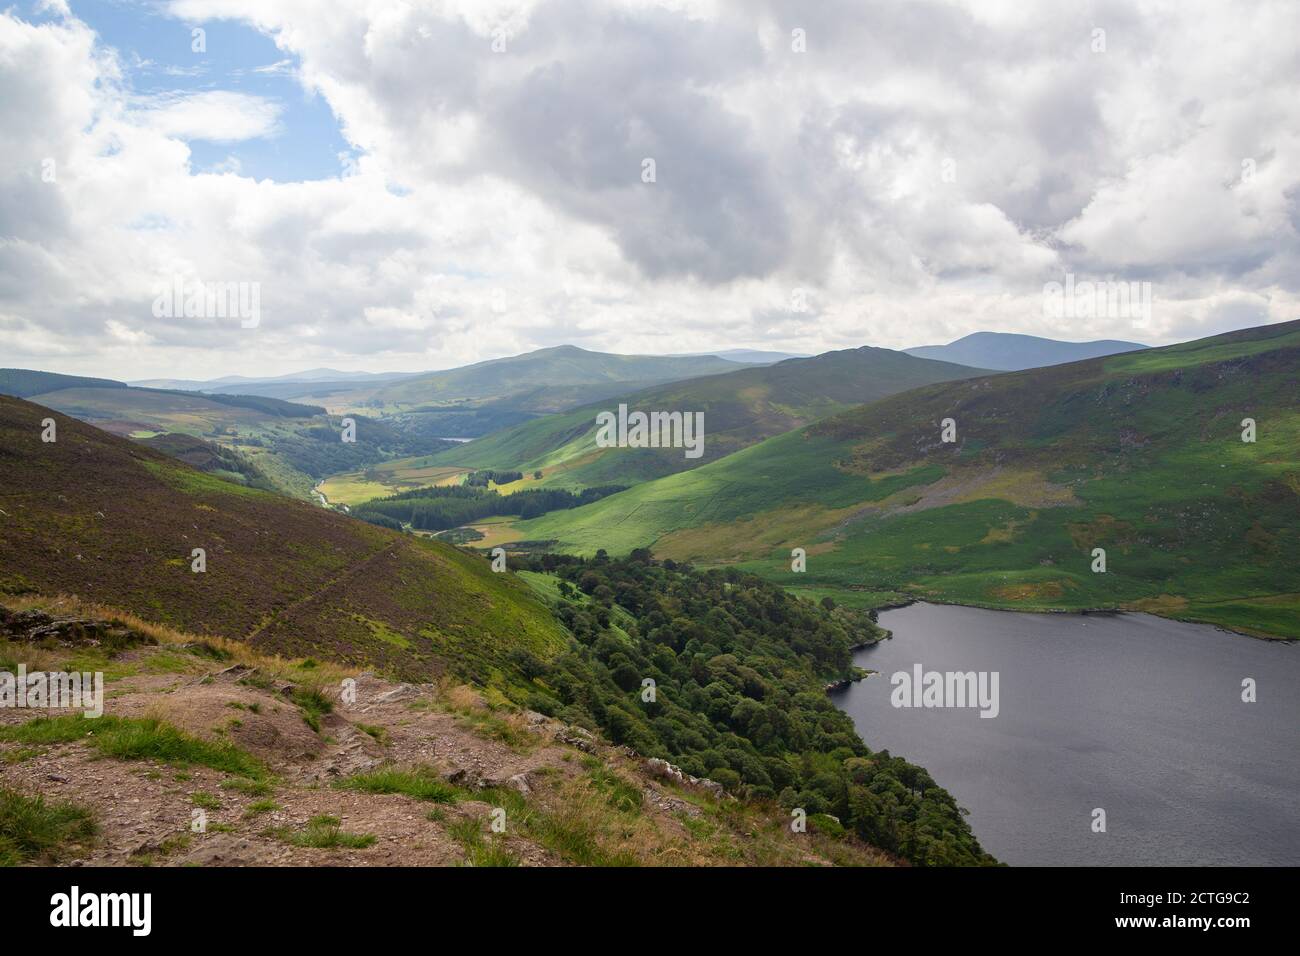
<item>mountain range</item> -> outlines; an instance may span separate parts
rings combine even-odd
[[[916,598],[1000,607],[1041,609],[1130,608],[1218,624],[1261,635],[1300,636],[1300,569],[1285,559],[1300,543],[1300,325],[1293,321],[1182,344],[1035,370],[930,385],[876,401],[772,438],[691,471],[646,482],[591,504],[518,523],[513,534],[568,552],[621,554],[638,547],[679,560],[754,569],[792,587],[872,606]],[[794,548],[807,554],[807,571],[791,572]],[[1105,572],[1093,571],[1097,548],[1105,550]]]
[[[712,356],[618,357],[565,346],[442,372],[366,385],[365,451],[337,443],[339,417],[310,407],[237,396],[130,388],[123,383],[11,370],[0,373],[0,386],[145,441],[175,431],[229,447],[235,458],[188,445],[171,451],[249,487],[289,487],[302,498],[317,480],[331,502],[355,505],[401,491],[414,507],[449,495],[475,471],[491,494],[529,493],[529,509],[491,506],[454,538],[485,547],[620,555],[644,548],[663,558],[752,569],[799,592],[870,608],[915,597],[1010,608],[1139,608],[1264,635],[1300,634],[1294,575],[1275,559],[1294,547],[1296,534],[1296,323],[1283,323],[1156,349],[1129,343],[1064,343],[980,333],[955,343],[1001,362],[1056,359],[1080,349],[1111,354],[1006,374],[870,347],[747,367]],[[693,460],[677,449],[596,447],[595,415],[621,404],[631,409],[702,411],[706,425],[705,454]],[[429,435],[430,419],[484,415],[508,423],[476,441],[454,445]],[[807,555],[807,571],[788,571],[796,547]],[[1090,570],[1095,549],[1106,551],[1106,571]],[[1246,420],[1257,422],[1258,437],[1239,440]],[[597,488],[599,500],[555,497]],[[644,385],[647,376],[674,380]]]
[[[914,357],[886,349],[865,347],[806,358],[792,358],[770,365],[703,376],[617,396],[630,411],[676,409],[703,413],[707,437],[703,458],[685,458],[680,449],[596,447],[596,414],[613,406],[606,400],[568,412],[537,419],[431,456],[430,464],[487,469],[519,469],[531,473],[541,471],[538,487],[577,488],[613,484],[629,484],[697,467],[757,442],[859,404],[922,385],[980,375],[981,370]]]
[[[0,864],[92,859],[96,863],[467,863],[473,865],[783,864],[974,865],[991,864],[954,799],[918,766],[867,748],[822,689],[851,673],[851,646],[880,635],[866,616],[810,604],[755,576],[718,578],[645,560],[492,564],[467,551],[222,479],[24,399],[0,396],[0,670],[34,667],[96,671],[109,689],[109,711],[92,720],[76,714],[0,720],[3,789]],[[54,814],[8,787],[33,772],[48,785],[55,765],[63,785]],[[507,808],[510,838],[484,837],[481,807]],[[793,831],[779,801],[807,807],[808,833]],[[687,615],[680,635],[657,626],[669,611]],[[662,696],[645,703],[641,674],[653,674]],[[189,828],[195,806],[212,815],[210,827]],[[670,645],[688,642],[717,652],[675,654]],[[15,818],[45,823],[39,842]]]

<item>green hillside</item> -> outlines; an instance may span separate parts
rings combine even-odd
[[[593,352],[572,346],[560,346],[388,383],[365,391],[361,406],[389,411],[459,403],[485,403],[510,398],[512,406],[539,413],[555,411],[648,385],[737,369],[740,364],[711,356],[635,356]]]
[[[522,574],[494,574],[485,560],[439,543],[378,528],[333,512],[219,479],[149,449],[23,400],[2,397],[0,415],[0,621],[16,621],[5,605],[73,606],[82,617],[128,613],[147,623],[244,643],[260,652],[258,670],[274,655],[300,660],[294,672],[311,671],[325,659],[417,682],[445,675],[489,689],[483,700],[461,687],[443,727],[469,726],[525,756],[539,746],[508,699],[650,757],[673,758],[687,774],[710,774],[709,785],[747,802],[718,804],[729,820],[751,812],[769,814],[784,833],[788,806],[805,808],[812,830],[844,846],[835,859],[852,862],[862,841],[918,866],[991,864],[954,799],[920,767],[867,747],[823,691],[826,682],[851,674],[851,648],[880,633],[865,614],[808,603],[753,575],[698,573],[637,558],[621,561],[539,558]],[[189,717],[182,694],[212,677],[169,685],[151,705],[177,719]],[[44,743],[81,741],[84,732],[48,722],[12,733]],[[414,774],[381,767],[369,793],[407,793]],[[588,732],[567,728],[563,741],[577,740],[586,752],[582,771],[600,766],[598,743]],[[180,650],[231,658],[224,642],[203,645],[181,633],[168,639]],[[210,732],[225,735],[264,713],[241,700],[241,718]],[[419,754],[444,756],[449,745],[422,735]],[[197,574],[190,565],[193,547],[206,550],[206,570]],[[261,764],[250,758],[234,769],[246,777],[261,775]],[[391,732],[373,725],[364,732],[382,748]],[[44,443],[42,421],[54,417],[58,440]],[[648,702],[641,694],[646,674],[662,689]],[[401,711],[399,736],[407,737],[416,711]],[[623,813],[640,812],[643,789],[637,786]],[[277,678],[267,675],[260,686],[285,699]],[[301,686],[295,699],[309,718],[312,698]],[[265,743],[281,730],[241,736]],[[289,745],[272,752],[278,773]],[[590,813],[575,800],[574,816]],[[539,771],[534,788],[550,779]]]
[[[247,456],[228,447],[180,433],[164,433],[153,437],[138,439],[142,444],[182,462],[200,471],[213,474],[231,481],[270,491],[278,490],[275,484],[258,469]]]
[[[187,631],[246,641],[265,651],[294,656],[327,657],[424,679],[446,670],[479,683],[512,680],[505,663],[516,648],[546,659],[566,647],[565,633],[527,587],[511,577],[492,573],[486,562],[446,546],[377,528],[315,506],[218,479],[149,449],[23,400],[0,397],[0,593],[76,594]],[[57,442],[43,443],[41,421],[50,416],[57,422]],[[206,551],[206,571],[195,574],[191,564],[194,547]]]
[[[439,464],[543,472],[541,486],[579,488],[615,484],[632,484],[695,468],[735,452],[754,443],[862,403],[930,383],[968,378],[981,372],[967,367],[917,358],[893,350],[864,347],[658,386],[621,397],[632,410],[703,411],[706,439],[702,458],[686,459],[680,449],[597,448],[596,443],[596,412],[613,408],[617,403],[606,402],[532,421],[440,453],[434,460]]]
[[[649,482],[579,509],[550,514],[517,526],[525,539],[554,541],[556,549],[617,554],[650,545],[657,555],[709,564],[739,564],[796,587],[866,605],[909,597],[1011,608],[1136,608],[1266,635],[1300,637],[1300,565],[1287,559],[1300,544],[1300,324],[1293,321],[1160,349],[923,388],[872,403],[749,448],[696,470]],[[791,573],[790,551],[807,549],[807,572]],[[1241,421],[1257,421],[1257,442],[1243,443]],[[1106,550],[1107,572],[1092,572],[1093,548]],[[941,421],[956,421],[956,442],[941,442]]]
[[[8,368],[0,370],[0,394],[25,398],[47,392],[69,388],[107,388],[124,389],[128,387],[125,383],[114,380],[70,375],[33,370]]]
[[[446,447],[451,443],[411,436],[389,423],[356,415],[356,442],[343,443],[339,418],[325,415],[323,409],[266,397],[217,394],[127,387],[118,388],[82,386],[61,388],[31,396],[31,400],[123,436],[146,440],[161,434],[189,436],[217,443],[248,459],[276,488],[289,495],[310,501],[313,483],[329,474]]]

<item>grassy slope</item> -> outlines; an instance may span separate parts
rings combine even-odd
[[[317,478],[356,464],[375,464],[392,455],[408,454],[416,450],[438,450],[448,443],[406,435],[384,423],[369,419],[358,427],[357,444],[341,446],[338,420],[273,398],[252,397],[252,403],[266,402],[266,408],[242,406],[245,396],[208,395],[129,388],[76,387],[38,394],[29,399],[121,435],[140,439],[159,434],[183,435],[217,442],[247,457],[282,493],[313,502],[312,488]]]
[[[632,410],[703,411],[705,418],[705,456],[687,460],[680,449],[597,449],[595,442],[595,414],[618,405],[611,401],[530,422],[438,454],[436,462],[482,468],[543,470],[541,485],[574,489],[609,484],[633,484],[696,468],[767,438],[866,402],[927,384],[970,377],[979,371],[962,366],[916,358],[890,350],[865,347],[659,386],[623,398]]]
[[[862,604],[901,595],[1014,608],[1136,607],[1267,635],[1300,637],[1300,566],[1294,560],[1300,533],[1300,323],[1291,322],[1150,351],[913,390],[778,437],[696,470],[654,481],[580,509],[548,515],[518,526],[526,539],[557,539],[559,549],[620,552],[652,544],[657,554],[709,563],[739,563],[815,593],[856,591]],[[809,551],[807,573],[791,574],[789,553],[794,546]],[[940,421],[948,416],[958,421],[958,443],[940,443]],[[1240,421],[1248,416],[1258,421],[1258,443],[1242,443]],[[1091,573],[1091,550],[1107,549],[1108,573]]]
[[[711,374],[736,368],[738,364],[711,356],[685,357],[630,356],[591,352],[570,346],[562,346],[389,383],[367,391],[366,404],[376,407],[413,407],[426,404],[499,400],[508,396],[521,396],[540,409],[571,406],[585,402],[582,386],[605,386],[630,383],[660,382]]]
[[[440,544],[392,533],[317,507],[219,480],[143,447],[20,399],[0,398],[0,592],[69,593],[115,605],[150,620],[195,632],[246,640],[269,652],[330,657],[416,677],[451,669],[469,679],[488,682],[502,669],[506,651],[519,646],[546,657],[565,646],[565,634],[524,584],[490,572],[487,563]],[[45,416],[57,419],[58,442],[42,443],[40,422]],[[207,573],[192,573],[189,553],[197,546],[207,550]]]
[[[138,436],[169,433],[220,441],[247,455],[285,494],[309,500],[313,479],[267,448],[245,444],[237,436],[264,440],[276,435],[291,435],[301,429],[306,420],[287,419],[257,410],[218,403],[196,394],[190,395],[130,388],[117,389],[74,387],[33,395],[31,400],[119,434]]]
[[[61,389],[91,387],[127,388],[126,384],[115,380],[60,374],[33,370],[5,368],[0,370],[0,393],[24,398],[43,393]]]

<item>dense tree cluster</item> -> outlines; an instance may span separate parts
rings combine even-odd
[[[776,585],[737,570],[701,572],[667,561],[658,564],[643,550],[621,560],[546,555],[515,559],[520,568],[557,574],[561,598],[557,613],[576,638],[571,650],[552,662],[517,653],[514,663],[533,685],[528,705],[569,721],[600,728],[609,738],[644,755],[666,758],[690,774],[712,778],[738,795],[778,801],[785,811],[802,807],[817,826],[818,814],[832,815],[864,839],[919,865],[990,864],[953,798],[922,769],[884,751],[872,753],[859,738],[849,717],[835,707],[824,690],[826,682],[850,672],[852,647],[880,634],[865,613],[798,600]],[[654,702],[646,701],[645,680],[654,680]]]
[[[466,484],[472,487],[478,487],[487,488],[492,481],[499,485],[506,484],[522,479],[522,472],[518,471],[488,470],[477,470],[468,475],[466,479]]]
[[[497,491],[469,485],[459,485],[416,489],[380,499],[368,501],[354,509],[354,514],[366,520],[372,520],[371,516],[380,515],[418,530],[439,531],[458,527],[472,521],[495,515],[516,515],[526,519],[536,517],[551,511],[578,507],[622,490],[624,486],[605,486],[588,488],[576,493],[562,489],[532,489],[501,496]]]

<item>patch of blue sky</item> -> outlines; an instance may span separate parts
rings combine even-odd
[[[191,151],[191,167],[194,172],[234,172],[257,179],[293,182],[339,177],[346,167],[341,157],[354,155],[324,97],[304,89],[297,79],[298,59],[278,48],[273,39],[241,20],[183,21],[169,14],[167,4],[153,0],[70,0],[71,12],[94,30],[102,44],[116,50],[130,94],[146,103],[152,98],[167,100],[219,90],[259,97],[276,105],[279,119],[267,134],[234,141],[204,139],[202,130],[188,130],[183,136]],[[204,30],[203,50],[196,52],[193,31],[196,27]],[[50,18],[33,9],[33,21]]]

